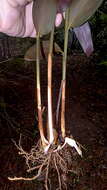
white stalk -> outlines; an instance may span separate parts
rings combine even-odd
[[[54,30],[54,25],[53,28],[51,32],[50,43],[48,58],[48,124],[47,128],[48,127],[49,143],[52,144],[54,140],[54,136],[53,125],[53,118],[52,113],[53,115],[52,110],[52,62],[53,46]]]
[[[42,113],[41,97],[41,93],[40,78],[40,55],[39,57],[40,49],[40,38],[38,33],[36,40],[37,38],[36,45],[36,76],[37,90],[36,88],[37,96],[37,101],[38,117],[38,126],[39,130],[42,143],[42,145],[44,149],[45,151],[45,149],[49,144],[45,137],[43,128]]]

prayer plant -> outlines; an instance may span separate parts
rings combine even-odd
[[[53,47],[54,31],[55,19],[56,15],[58,12],[62,14],[63,14],[63,18],[65,19],[65,28],[64,49],[62,65],[62,71],[61,92],[61,126],[60,124],[61,132],[62,136],[66,143],[67,143],[72,146],[74,146],[79,154],[82,155],[81,149],[77,146],[76,147],[76,142],[72,143],[72,138],[70,142],[70,138],[66,137],[65,111],[66,93],[66,67],[67,53],[68,35],[68,31],[72,29],[74,29],[74,31],[79,41],[87,55],[91,55],[90,54],[93,50],[93,46],[91,36],[90,28],[88,24],[89,23],[84,24],[93,14],[100,5],[101,4],[103,0],[92,0],[94,1],[86,0],[36,0],[34,1],[33,10],[33,19],[37,34],[36,35],[37,42],[36,57],[36,65],[37,97],[38,119],[39,125],[38,123],[42,144],[45,152],[49,150],[50,145],[54,143],[54,138],[55,140],[54,133],[53,119],[52,106],[52,57]],[[39,57],[40,37],[49,33],[50,33],[50,45],[48,59],[48,88],[47,86],[48,94],[48,125],[47,129],[45,129],[43,125],[42,112],[41,92],[40,79],[40,61]],[[89,48],[88,46],[87,48],[85,44],[87,44],[85,40],[90,40]],[[48,136],[47,138],[45,135],[44,130],[46,130],[49,135]],[[60,144],[57,149],[61,148]],[[85,24],[82,26],[80,25]]]
[[[38,126],[40,133],[40,139],[35,147],[34,145],[30,152],[26,152],[21,145],[21,138],[18,145],[14,142],[16,146],[19,151],[19,154],[23,156],[26,160],[27,172],[35,171],[35,175],[32,177],[12,177],[7,178],[12,181],[19,180],[24,180],[29,181],[34,180],[43,175],[45,176],[45,186],[46,190],[48,190],[49,184],[51,185],[51,180],[50,173],[53,173],[54,169],[56,171],[58,182],[56,189],[67,189],[67,180],[66,183],[62,177],[63,173],[66,179],[69,171],[74,171],[72,168],[73,155],[73,151],[71,151],[71,147],[74,147],[78,154],[82,157],[82,152],[79,144],[72,138],[67,136],[66,131],[66,124],[65,117],[66,109],[65,111],[66,95],[66,66],[67,56],[68,34],[69,30],[73,29],[81,44],[85,52],[86,52],[88,56],[93,49],[92,41],[86,45],[86,41],[90,40],[91,36],[90,29],[88,23],[82,26],[81,25],[89,19],[96,10],[99,7],[103,0],[58,0],[34,0],[33,9],[33,19],[37,34],[36,35],[36,85],[37,99],[38,121]],[[56,118],[56,123],[58,123],[59,108],[61,103],[61,120],[59,125],[62,139],[59,134],[55,131],[55,127],[53,123],[52,98],[52,56],[53,48],[54,30],[55,20],[57,12],[64,14],[65,24],[65,29],[64,48],[62,64],[62,77],[58,103],[57,107]],[[43,108],[41,98],[40,72],[40,60],[39,56],[40,46],[40,37],[50,32],[50,43],[47,68],[48,66],[47,78],[48,82],[47,89],[48,98],[47,96],[48,105],[48,109],[47,126],[44,126],[43,117]]]

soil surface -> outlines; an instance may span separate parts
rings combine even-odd
[[[67,69],[67,78],[66,101],[66,126],[67,132],[70,132],[77,141],[84,146],[83,154],[83,158],[78,158],[77,164],[81,171],[79,176],[72,174],[68,176],[68,190],[107,190],[107,183],[106,179],[107,169],[106,161],[107,157],[107,135],[106,131],[107,125],[107,95],[106,81],[107,73],[107,68],[97,64],[97,60],[93,57],[87,58],[83,55],[75,54],[68,58]],[[44,190],[44,184],[41,178],[32,182],[10,182],[8,179],[9,176],[26,176],[26,167],[24,158],[18,155],[18,151],[14,145],[12,139],[18,143],[20,135],[22,133],[22,145],[25,150],[29,151],[34,143],[35,145],[39,137],[39,134],[37,126],[37,115],[34,111],[36,106],[35,92],[34,71],[34,67],[33,63],[26,63],[22,58],[15,58],[8,61],[0,63],[0,190]],[[60,85],[61,75],[61,57],[57,56],[54,60],[53,69],[53,108],[55,113]],[[42,94],[43,104],[46,108],[47,104],[46,96],[47,88],[46,86],[47,82],[46,70],[47,65],[44,61],[41,64],[41,76]],[[50,188],[54,190],[54,185]]]

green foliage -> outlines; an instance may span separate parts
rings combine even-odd
[[[98,53],[100,62],[102,60],[107,60],[107,1],[105,0],[102,4],[102,5],[91,18],[89,21],[91,26],[93,41],[94,45],[95,53]],[[72,33],[72,36],[70,33],[69,37],[69,41],[70,43],[68,43],[68,52],[71,53],[71,51],[75,51],[76,50],[80,51],[81,49],[81,48],[77,40],[76,39],[75,34]],[[64,37],[64,33],[63,22],[61,29],[60,27],[60,31],[58,28],[55,34],[55,39],[56,41],[63,50]],[[71,40],[73,42],[71,47]]]
[[[107,61],[104,61],[100,62],[100,66],[101,65],[107,66]]]
[[[100,18],[102,22],[103,23],[107,23],[107,14],[103,13],[102,13],[100,17]]]
[[[101,7],[100,8],[95,14],[90,21],[91,26],[92,30],[93,39],[95,51],[99,53],[100,58],[104,60],[105,59],[106,61],[107,57],[107,1],[104,1]]]
[[[92,0],[94,1],[86,0],[75,0],[74,2],[73,0],[70,6],[69,19],[69,28],[71,27],[75,28],[73,27],[77,27],[83,24],[91,17],[101,4],[104,1],[102,0]]]
[[[37,33],[41,34],[39,35],[42,36],[49,33],[49,31],[50,33],[52,29],[55,21],[55,18],[57,10],[57,5],[56,1],[44,0],[37,0],[35,1],[34,1],[33,5],[33,9],[32,13],[33,15],[33,20]]]

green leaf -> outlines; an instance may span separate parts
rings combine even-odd
[[[100,62],[100,65],[104,65],[107,66],[107,61],[104,61]]]
[[[48,34],[50,31],[51,33],[52,28],[54,24],[57,10],[57,4],[55,0],[35,0],[33,4],[33,10],[32,12],[34,25],[36,29],[36,32],[40,34],[40,36]]]
[[[69,25],[68,23],[69,28],[71,27],[75,28],[73,27],[77,27],[81,25],[85,22],[91,17],[101,4],[104,1],[102,0],[73,0],[70,6],[69,19]]]

